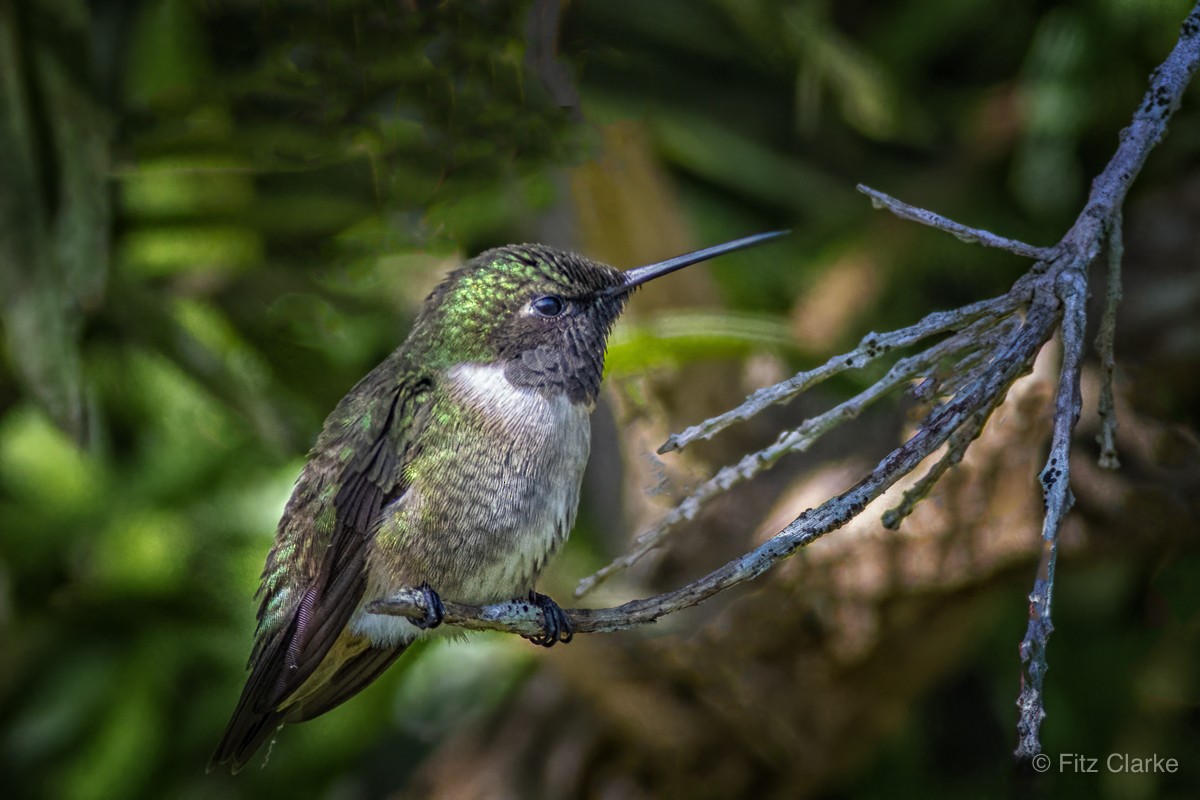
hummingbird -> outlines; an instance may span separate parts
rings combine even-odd
[[[447,275],[425,300],[406,341],[350,391],[329,415],[287,502],[261,576],[255,638],[248,665],[249,676],[208,770],[227,763],[235,773],[285,724],[307,721],[345,702],[383,673],[417,638],[442,621],[441,598],[476,606],[524,596],[541,608],[545,629],[531,640],[546,647],[571,640],[571,624],[554,600],[533,591],[535,577],[566,539],[575,519],[590,442],[590,417],[600,389],[608,336],[633,291],[647,282],[690,265],[779,238],[786,230],[746,237],[624,272],[572,252],[536,244],[510,245],[486,251]],[[419,588],[425,595],[426,618],[416,620],[370,613],[371,604],[406,588]]]

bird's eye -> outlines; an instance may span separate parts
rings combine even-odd
[[[564,310],[566,305],[563,299],[557,296],[551,295],[547,295],[536,299],[532,302],[531,306],[535,313],[543,317],[551,318],[559,316]]]

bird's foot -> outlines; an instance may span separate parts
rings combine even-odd
[[[541,634],[525,637],[534,644],[548,648],[559,642],[568,643],[573,639],[573,626],[565,613],[557,603],[548,596],[531,591],[528,600],[541,610],[543,618],[543,630]]]
[[[421,619],[410,619],[410,623],[423,630],[434,629],[441,624],[445,613],[443,604],[439,595],[426,581],[416,588],[424,595],[424,606],[425,616]]]

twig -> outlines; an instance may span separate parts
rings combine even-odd
[[[1108,233],[1116,222],[1129,188],[1140,172],[1151,151],[1166,135],[1168,121],[1180,104],[1182,96],[1200,64],[1200,2],[1184,20],[1178,41],[1164,62],[1152,72],[1148,89],[1130,125],[1121,132],[1117,151],[1101,173],[1094,179],[1087,203],[1071,229],[1056,248],[1061,254],[1064,250],[1075,252],[1077,265],[1089,266],[1102,250]]]
[[[881,523],[886,529],[897,530],[905,518],[911,514],[920,501],[924,500],[941,477],[952,467],[960,463],[968,447],[981,433],[989,417],[999,403],[996,402],[979,411],[951,436],[947,444],[945,453],[912,487],[904,492],[900,502],[881,516]]]
[[[1108,266],[1107,285],[1105,306],[1094,345],[1098,352],[1101,364],[1101,379],[1098,407],[1101,429],[1096,438],[1101,447],[1099,465],[1103,468],[1116,470],[1119,466],[1115,440],[1118,423],[1115,413],[1113,387],[1115,368],[1114,341],[1116,322],[1116,310],[1122,298],[1122,284],[1121,273],[1124,249],[1122,228],[1123,220],[1119,210],[1109,235],[1107,262]]]
[[[631,566],[650,551],[662,545],[668,534],[682,523],[694,519],[706,503],[772,467],[786,455],[805,452],[825,434],[839,425],[860,415],[864,409],[898,387],[932,371],[944,360],[965,350],[993,345],[1002,340],[988,335],[992,328],[1008,329],[995,310],[995,315],[981,317],[954,335],[920,353],[897,362],[884,377],[860,393],[818,416],[807,420],[794,430],[783,432],[771,446],[743,457],[738,463],[723,468],[693,491],[653,526],[640,534],[626,552],[578,583],[575,597],[581,597],[612,575]],[[995,309],[1008,307],[1006,296],[995,300]],[[872,335],[873,347],[886,347],[877,343],[884,337]]]
[[[1084,347],[1087,281],[1085,271],[1072,269],[1059,274],[1056,287],[1063,304],[1062,337],[1063,356],[1055,402],[1054,422],[1048,461],[1040,476],[1044,497],[1045,512],[1042,535],[1044,546],[1042,567],[1030,599],[1030,622],[1020,648],[1021,661],[1025,667],[1019,699],[1018,744],[1015,754],[1018,758],[1030,758],[1040,752],[1039,728],[1044,716],[1042,685],[1047,666],[1046,647],[1053,628],[1051,617],[1054,576],[1058,540],[1064,519],[1074,502],[1069,486],[1069,453],[1074,430],[1082,408],[1079,386]]]
[[[1019,711],[1018,726],[1018,746],[1014,754],[1018,758],[1031,758],[1040,752],[1040,726],[1046,715],[1043,696],[1043,685],[1047,664],[1045,653],[1048,639],[1053,630],[1050,611],[1057,553],[1057,539],[1042,541],[1042,553],[1033,588],[1029,596],[1029,626],[1019,649],[1020,660],[1028,667],[1021,672],[1021,687],[1017,702]]]
[[[1048,261],[1054,254],[1054,249],[1034,246],[1023,242],[1002,237],[984,230],[969,227],[928,210],[912,206],[875,189],[860,184],[855,188],[872,198],[873,205],[877,208],[887,210],[900,218],[919,223],[949,233],[962,241],[1004,250],[1016,255],[1041,261]]]
[[[1011,293],[979,302],[955,310],[934,312],[909,327],[886,333],[867,333],[854,350],[833,357],[815,369],[800,373],[783,382],[754,391],[742,405],[671,436],[658,450],[659,454],[680,450],[695,441],[710,439],[717,433],[738,422],[745,421],[773,405],[784,403],[816,385],[845,371],[864,368],[887,354],[933,336],[953,330],[959,330],[983,318],[1007,316],[1019,307],[1021,301]]]

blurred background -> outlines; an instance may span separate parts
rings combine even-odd
[[[793,228],[790,239],[696,268],[640,292],[614,335],[578,529],[539,587],[570,606],[570,590],[711,471],[866,386],[880,374],[851,375],[677,456],[651,457],[667,434],[733,406],[747,393],[853,346],[862,335],[1005,291],[1029,264],[871,211],[859,181],[971,224],[1044,246],[1070,225],[1190,7],[1188,0],[1081,0],[1077,2],[726,0],[459,2],[344,0],[0,0],[0,794],[8,798],[740,797],[1007,796],[1037,789],[1087,797],[1194,797],[1200,780],[1200,91],[1194,86],[1126,204],[1126,286],[1118,330],[1121,472],[1096,469],[1094,367],[1089,368],[1072,484],[1079,502],[1063,537],[1042,742],[1056,765],[1045,777],[1013,768],[1019,659],[1041,521],[1036,474],[1045,456],[1056,347],[1016,389],[968,458],[899,533],[884,533],[871,512],[761,579],[643,631],[587,637],[545,653],[514,637],[480,636],[421,648],[343,708],[280,734],[267,764],[233,776],[203,772],[244,680],[259,572],[285,499],[327,412],[354,383],[403,339],[421,300],[444,272],[487,247],[528,240],[566,247],[624,268],[764,229]],[[916,404],[897,397],[728,496],[635,569],[579,602],[604,606],[674,587],[708,572],[850,484],[906,435]],[[1110,773],[1109,753],[1176,757],[1174,774]],[[1099,775],[1059,770],[1062,753],[1101,758]]]

